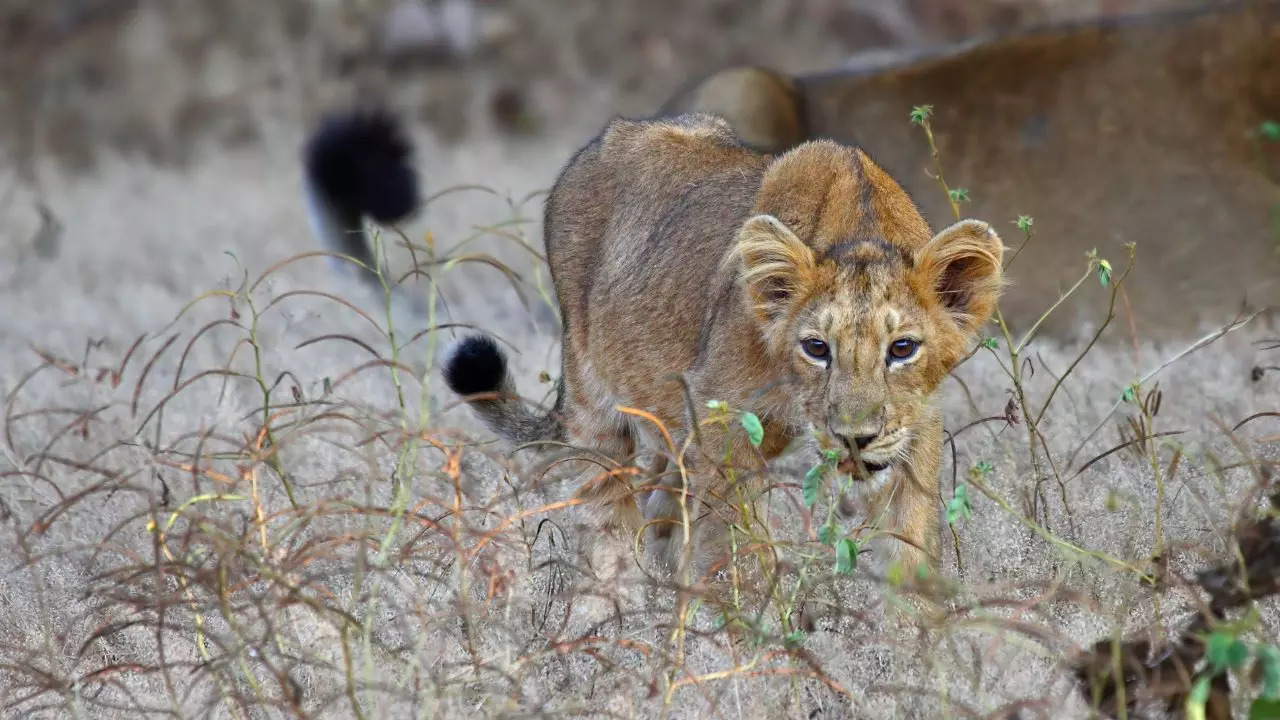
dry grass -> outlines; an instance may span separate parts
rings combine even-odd
[[[1095,345],[1087,327],[1078,340],[997,338],[958,370],[943,399],[951,437],[939,509],[956,508],[942,575],[923,585],[940,602],[941,616],[925,617],[903,599],[903,580],[879,565],[864,533],[857,568],[841,573],[836,548],[819,539],[831,499],[806,507],[802,486],[814,451],[799,452],[772,471],[767,522],[753,526],[721,584],[674,585],[647,577],[635,564],[629,540],[587,534],[567,484],[536,476],[479,432],[430,367],[455,330],[431,325],[476,322],[514,344],[519,385],[532,397],[558,360],[546,312],[502,309],[546,301],[536,222],[503,223],[540,216],[538,191],[570,149],[492,144],[448,151],[426,144],[435,189],[456,183],[507,184],[501,194],[472,188],[440,197],[422,221],[432,240],[413,238],[424,267],[419,297],[434,283],[443,299],[419,314],[332,284],[326,259],[309,252],[291,154],[209,156],[190,177],[108,165],[105,180],[71,182],[56,190],[67,208],[66,263],[27,266],[6,299],[7,314],[0,508],[0,682],[5,716],[352,717],[455,716],[778,717],[1091,717],[1091,701],[1074,674],[1078,655],[1102,639],[1177,636],[1207,596],[1192,583],[1194,571],[1232,562],[1235,519],[1267,507],[1280,387],[1253,367],[1276,364],[1262,331],[1245,324],[1186,354],[1197,341],[1129,326],[1123,311],[1124,258],[1114,258],[1108,284],[1099,282],[1099,260],[1081,257],[1079,293],[1116,293],[1116,314]],[[1255,647],[1276,647],[1276,601],[1264,598],[1207,631]],[[1241,713],[1259,690],[1233,669],[1232,701]],[[853,533],[859,520],[834,514],[838,534]]]

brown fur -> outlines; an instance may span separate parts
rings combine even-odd
[[[705,114],[645,121],[616,119],[566,165],[547,200],[545,229],[548,258],[564,321],[560,436],[624,462],[639,450],[662,451],[665,445],[655,425],[617,410],[620,405],[651,412],[682,444],[693,430],[690,406],[672,374],[684,374],[696,411],[705,414],[708,400],[720,400],[736,411],[752,411],[764,422],[765,440],[757,449],[735,425],[702,425],[699,444],[687,459],[691,495],[721,509],[731,485],[716,468],[727,452],[743,478],[762,468],[810,426],[824,445],[841,449],[846,472],[864,463],[888,463],[890,468],[864,482],[866,503],[905,542],[891,544],[907,570],[937,565],[938,478],[943,426],[930,397],[991,313],[1001,285],[1002,242],[986,223],[960,222],[935,235],[904,191],[861,150],[827,141],[806,142],[778,158],[744,148],[726,120]],[[674,472],[660,480],[672,493],[654,492],[637,504],[629,483],[589,484],[588,496],[610,506],[624,527],[647,521],[649,551],[670,560],[670,531],[683,515],[673,493],[682,486]],[[514,404],[489,400],[474,405],[495,429],[510,427]],[[923,342],[910,361],[890,364],[886,347],[901,336]],[[830,348],[826,363],[807,357],[800,343],[807,338],[822,339]],[[859,453],[858,437],[875,437]],[[652,470],[662,473],[669,465],[657,459]]]

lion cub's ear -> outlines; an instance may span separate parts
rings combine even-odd
[[[741,272],[751,304],[763,320],[772,320],[784,315],[790,302],[798,296],[804,294],[815,275],[816,261],[812,250],[778,219],[769,214],[759,214],[747,220],[738,232],[736,244],[736,256],[741,260]]]
[[[939,232],[925,245],[917,251],[915,261],[918,271],[922,273],[925,284],[936,292],[939,301],[950,313],[961,330],[966,333],[974,333],[990,318],[1003,286],[1002,260],[1004,248],[1001,240],[988,223],[974,220],[962,220]]]

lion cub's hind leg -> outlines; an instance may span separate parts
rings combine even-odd
[[[678,469],[672,467],[665,455],[657,455],[650,467],[650,483],[652,487],[645,495],[643,509],[645,558],[652,569],[668,571],[674,569],[676,557],[682,545],[680,541],[683,531],[680,498],[683,488],[683,482]]]
[[[678,468],[663,458],[651,468],[651,483],[657,486],[646,494],[642,509],[645,524],[644,553],[646,562],[652,570],[671,573],[686,569],[693,573],[691,577],[705,580],[704,573],[718,565],[718,561],[728,549],[728,527],[721,512],[717,512],[715,500],[697,494],[701,477],[688,476],[695,484],[685,493],[685,479]]]
[[[616,408],[610,399],[587,391],[603,386],[600,381],[579,365],[571,343],[566,341],[563,360],[564,390],[562,413],[567,442],[573,447],[571,454],[577,458],[572,469],[577,472],[575,497],[583,501],[582,510],[589,517],[588,525],[595,528],[620,533],[629,544],[642,523],[636,496],[643,472],[635,466],[637,444],[631,420]]]
[[[577,449],[572,454],[579,459],[573,468],[578,471],[579,485],[575,494],[584,504],[593,526],[630,535],[640,524],[640,514],[635,496],[635,478],[638,473],[634,465],[635,443],[627,423],[600,414],[585,418],[583,412],[571,412],[569,443]],[[578,428],[592,428],[589,432]]]

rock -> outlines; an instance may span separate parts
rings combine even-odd
[[[515,134],[523,134],[536,130],[539,124],[523,90],[512,85],[503,85],[493,92],[489,101],[489,108],[495,126],[503,132]]]
[[[394,62],[415,61],[428,64],[470,59],[482,44],[481,24],[473,0],[441,0],[433,5],[417,0],[403,0],[394,5],[382,19],[377,45],[384,57]]]
[[[423,3],[413,0],[404,0],[393,5],[382,20],[377,44],[380,51],[390,59],[430,56],[441,53],[444,45],[443,31],[434,12]]]
[[[485,47],[494,47],[510,41],[518,36],[519,28],[515,20],[509,12],[502,11],[495,9],[491,9],[481,14],[478,24],[478,42]]]
[[[445,43],[456,58],[465,59],[474,55],[479,45],[479,24],[473,0],[442,0],[437,10],[439,23]]]
[[[1015,0],[909,0],[906,7],[927,35],[935,40],[955,41],[990,32],[1008,32],[1020,26],[1046,20],[1047,14],[1042,4],[1022,2]]]
[[[858,50],[886,47],[901,44],[920,44],[921,34],[915,20],[899,3],[855,3],[849,4],[841,2],[822,5],[818,12],[819,21],[841,39],[848,48]]]

